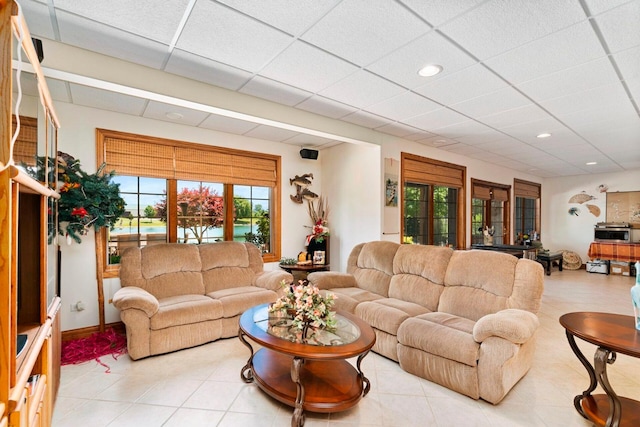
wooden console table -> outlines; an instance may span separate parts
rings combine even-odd
[[[640,244],[636,243],[619,243],[597,242],[592,242],[589,247],[588,256],[592,259],[597,259],[627,262],[634,262],[640,260]]]
[[[519,258],[523,258],[536,259],[535,254],[539,248],[523,245],[518,245],[496,244],[492,245],[478,244],[472,244],[470,249],[490,250],[508,253]]]
[[[615,362],[617,353],[625,354],[633,357],[640,358],[640,331],[636,330],[633,317],[618,314],[591,312],[576,312],[563,315],[559,320],[561,325],[565,328],[570,347],[588,372],[590,379],[590,386],[580,395],[575,396],[574,401],[575,408],[584,418],[589,420],[597,426],[615,427],[640,426],[640,402],[632,399],[617,396],[613,390],[607,376],[607,365]],[[575,336],[597,346],[593,366],[589,363],[576,344]],[[599,383],[606,394],[591,395]]]

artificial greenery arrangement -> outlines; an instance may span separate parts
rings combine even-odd
[[[57,165],[58,181],[60,197],[58,201],[58,217],[57,232],[81,244],[81,236],[86,234],[92,226],[97,230],[107,226],[113,229],[117,220],[124,214],[125,201],[120,195],[119,184],[111,182],[114,172],[102,173],[106,164],[102,164],[94,174],[90,174],[82,170],[80,161],[65,153],[58,152]],[[38,158],[36,170],[30,169],[35,179],[44,180],[43,158]]]

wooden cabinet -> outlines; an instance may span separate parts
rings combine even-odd
[[[61,300],[57,295],[57,241],[49,238],[56,219],[55,201],[59,196],[54,190],[56,182],[37,182],[15,164],[12,154],[12,69],[11,52],[18,48],[12,34],[12,27],[22,36],[22,48],[36,71],[44,116],[40,121],[46,127],[46,141],[39,142],[37,155],[48,165],[48,157],[57,153],[57,121],[46,85],[24,19],[18,15],[14,0],[0,0],[0,427],[49,426],[60,375],[60,327],[58,315]]]

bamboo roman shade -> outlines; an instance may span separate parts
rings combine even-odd
[[[402,169],[404,182],[419,183],[443,186],[453,188],[463,188],[464,186],[466,167],[410,154],[403,153],[402,160]]]
[[[30,166],[36,166],[37,144],[37,119],[28,117],[20,116],[20,131],[16,140],[13,151],[13,158],[16,164],[20,164],[23,163]],[[12,117],[12,136],[17,126],[15,114]]]
[[[508,188],[497,187],[489,183],[479,182],[472,179],[472,198],[475,199],[490,200],[505,201],[509,201],[509,195]]]
[[[98,130],[98,139],[102,138],[106,171],[115,170],[117,174],[172,179],[194,180],[244,185],[275,187],[277,182],[278,157],[257,153],[161,139],[153,140],[147,137],[124,134],[118,132]]]
[[[515,179],[514,180],[514,193],[515,197],[521,197],[533,199],[537,199],[541,198],[541,184]]]

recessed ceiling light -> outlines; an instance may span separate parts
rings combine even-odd
[[[443,68],[442,66],[435,64],[429,64],[420,69],[418,72],[419,75],[425,77],[429,77],[434,76],[442,72]]]
[[[441,145],[447,143],[447,141],[443,139],[438,139],[433,141],[433,145]]]
[[[551,133],[541,133],[537,135],[537,138],[547,138],[551,136]]]
[[[176,112],[169,112],[165,114],[166,117],[173,120],[179,120],[183,118],[184,117],[183,114]]]
[[[598,163],[594,161],[591,162],[587,162],[586,165],[595,165]]]

